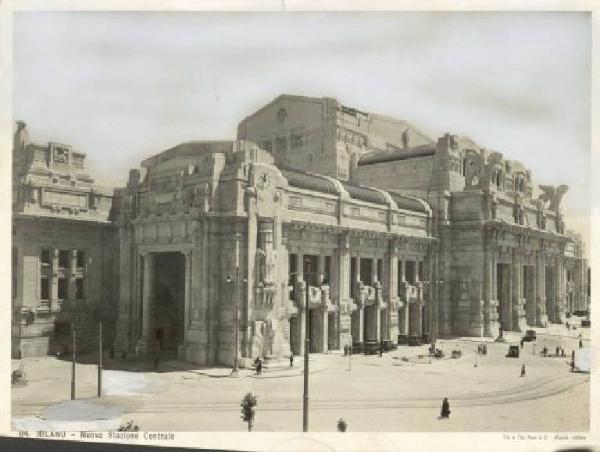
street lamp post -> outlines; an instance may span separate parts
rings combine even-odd
[[[233,377],[237,377],[239,370],[239,267],[236,267],[235,288],[236,288],[235,313],[234,351],[234,358],[231,375]],[[232,278],[229,274],[226,279],[226,281],[229,285],[233,282]]]
[[[303,432],[308,432],[308,418],[309,396],[309,363],[310,341],[310,316],[309,305],[310,277],[312,275],[317,275],[318,278],[321,274],[311,272],[311,262],[307,258],[306,262],[307,272],[298,272],[296,275],[304,274],[306,281],[305,306],[304,305],[305,319],[305,334],[304,357],[304,375],[303,398]]]

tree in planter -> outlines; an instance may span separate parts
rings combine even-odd
[[[247,393],[242,400],[241,405],[241,412],[243,421],[248,424],[248,432],[252,431],[252,427],[254,422],[255,414],[255,408],[257,404],[257,397],[251,393]]]
[[[345,420],[343,418],[339,418],[337,422],[337,431],[340,432],[346,432],[347,428],[347,424]]]

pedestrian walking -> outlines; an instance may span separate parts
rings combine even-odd
[[[521,350],[524,348],[524,341],[522,338],[520,342]]]
[[[293,367],[294,357],[293,353],[291,353],[289,358],[290,366],[291,367]]]
[[[557,356],[559,356],[560,348],[559,346],[556,346],[555,351],[555,356],[559,357]]]
[[[261,361],[259,357],[257,367],[257,374],[260,375],[262,374],[262,359]]]
[[[582,346],[582,339],[579,339],[579,347],[581,350]]]
[[[526,373],[526,369],[525,364],[522,364],[521,371],[520,377],[521,375],[521,377],[525,377]]]
[[[574,358],[572,361],[571,359],[571,371],[574,372],[575,364]]]
[[[449,403],[447,398],[444,398],[442,404],[440,417],[443,418],[449,418],[451,412],[450,409]]]

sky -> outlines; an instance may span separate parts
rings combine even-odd
[[[434,138],[447,133],[467,135],[482,146],[528,165],[537,184],[569,184],[571,188],[562,200],[569,226],[581,233],[589,244],[590,190],[590,104],[591,26],[589,14],[569,12],[441,13],[383,12],[379,13],[187,12],[19,12],[14,14],[13,67],[13,116],[27,122],[31,139],[36,142],[59,141],[87,154],[87,167],[101,185],[124,185],[129,168],[137,167],[142,159],[188,140],[235,139],[237,122],[282,93],[334,97],[347,106],[407,120]]]

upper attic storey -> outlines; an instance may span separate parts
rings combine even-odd
[[[25,121],[17,121],[13,147],[13,210],[15,214],[47,216],[67,216],[80,220],[108,221],[112,200],[112,190],[98,186],[86,171],[85,164],[86,154],[72,149],[70,145],[53,142],[44,145],[31,142]]]
[[[468,137],[446,134],[435,143],[409,147],[405,149],[390,151],[372,151],[361,156],[356,163],[357,180],[370,185],[376,183],[383,188],[422,191],[438,190],[461,191],[479,190],[512,193],[529,200],[538,197],[544,189],[535,185],[530,170],[518,161],[505,158],[503,154],[480,146]]]
[[[40,175],[51,173],[55,175],[68,176],[72,179],[76,179],[82,182],[93,183],[93,179],[91,179],[85,170],[85,162],[86,154],[82,152],[76,151],[69,145],[54,142],[50,142],[46,145],[39,144],[30,142],[26,123],[22,121],[18,121],[14,139],[13,154],[13,168],[15,171],[15,175],[22,175],[28,173],[35,173]]]
[[[253,141],[273,155],[277,164],[290,168],[323,174],[343,180],[350,180],[352,163],[365,153],[373,151],[393,151],[421,145],[431,144],[435,142],[424,133],[405,121],[363,111],[343,105],[334,98],[318,98],[283,94],[241,121],[238,127],[238,139]]]

